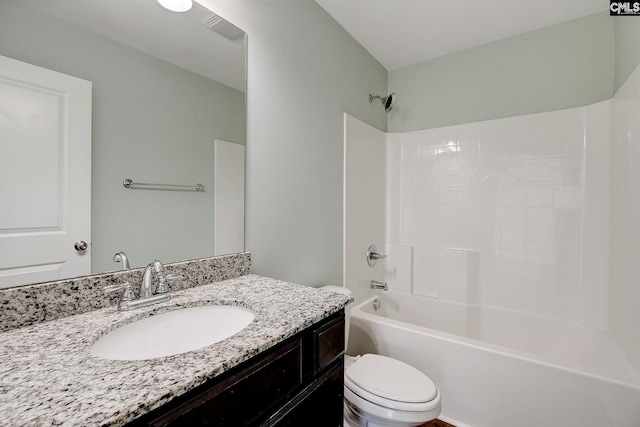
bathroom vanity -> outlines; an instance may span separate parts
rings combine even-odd
[[[273,426],[338,426],[342,424],[343,384],[344,309],[271,348],[189,392],[132,422],[130,426],[190,426],[205,425],[228,426],[256,425]]]
[[[114,306],[9,330],[0,334],[0,418],[6,426],[39,425],[130,425],[134,426],[207,425],[235,426],[248,425],[283,426],[314,425],[330,426],[342,423],[344,329],[344,308],[351,298],[330,292],[253,275],[242,276],[173,292],[169,301],[131,311],[116,311]],[[173,310],[201,305],[238,305],[253,311],[256,317],[246,328],[225,340],[190,352],[147,360],[108,360],[91,355],[90,348],[95,342],[110,331],[143,318]]]

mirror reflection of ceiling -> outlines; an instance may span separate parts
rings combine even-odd
[[[245,74],[237,72],[245,69],[245,42],[243,36],[235,40],[230,40],[217,33],[202,22],[216,15],[195,2],[191,10],[183,13],[170,12],[153,0],[22,0],[20,1],[53,16],[120,43],[241,91],[245,91]],[[222,58],[217,61],[210,58]]]

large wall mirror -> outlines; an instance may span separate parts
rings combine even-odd
[[[90,137],[84,142],[91,145],[90,175],[90,236],[71,236],[72,241],[88,241],[84,251],[69,244],[57,250],[61,260],[40,261],[41,244],[14,240],[34,231],[23,224],[24,212],[49,212],[47,196],[28,186],[31,180],[46,173],[35,158],[41,149],[30,149],[14,136],[11,126],[20,120],[20,131],[29,135],[43,120],[6,96],[0,96],[0,170],[0,225],[0,288],[122,269],[122,265],[112,261],[116,252],[125,251],[132,268],[143,266],[155,259],[170,262],[243,251],[244,245],[244,147],[246,132],[246,34],[197,2],[187,13],[169,12],[154,0],[0,0],[0,57],[91,82]],[[50,236],[63,233],[69,205],[61,200],[38,232]],[[90,270],[78,274],[66,270],[64,256],[87,260]],[[53,168],[64,183],[64,168],[74,168],[73,161],[66,161],[63,147],[50,156],[63,158]],[[51,185],[53,193],[65,200],[75,197],[69,185]],[[125,188],[125,178],[137,183],[166,184],[170,186]],[[14,81],[4,94],[22,91],[21,83]],[[205,191],[193,191],[188,187],[171,187],[203,185]],[[56,126],[62,139],[65,117]],[[0,85],[5,70],[0,62]],[[22,145],[23,153],[18,155],[13,152]],[[65,110],[62,100],[55,108]]]

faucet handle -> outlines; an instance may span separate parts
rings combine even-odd
[[[103,291],[106,293],[110,293],[115,292],[120,290],[124,290],[119,302],[126,301],[132,301],[137,298],[133,289],[130,283],[127,281],[120,284],[108,285],[103,287]]]
[[[168,292],[168,286],[167,281],[171,280],[180,279],[186,279],[187,277],[186,275],[179,273],[173,273],[171,274],[161,275],[156,288],[156,294],[163,294]]]
[[[366,257],[368,265],[371,267],[375,266],[377,260],[383,259],[387,257],[387,255],[383,255],[378,253],[375,245],[370,245],[367,251]]]

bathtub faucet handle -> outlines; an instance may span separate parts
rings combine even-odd
[[[388,291],[388,286],[386,282],[380,282],[375,280],[371,280],[370,285],[371,288],[374,289],[380,289],[386,291]]]
[[[367,262],[369,266],[373,267],[376,263],[377,260],[382,259],[387,257],[387,255],[383,255],[379,254],[375,245],[370,245],[368,249],[366,257],[367,257]]]

